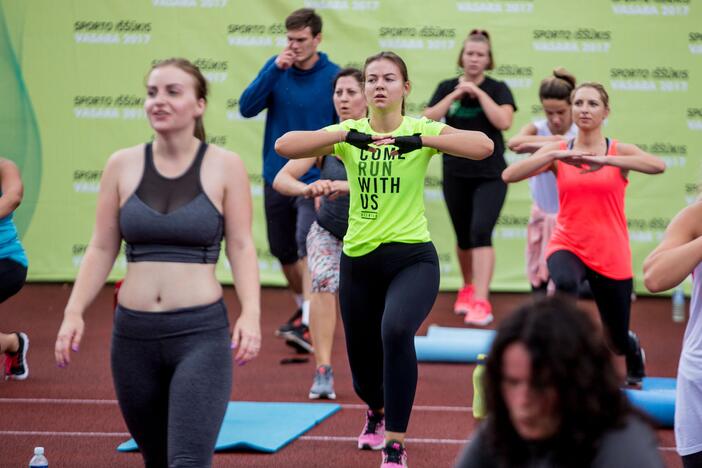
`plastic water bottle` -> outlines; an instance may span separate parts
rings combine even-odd
[[[44,454],[44,447],[34,447],[34,455],[31,459],[29,463],[29,468],[48,468],[48,461]]]
[[[485,372],[485,362],[486,354],[478,354],[477,364],[473,372],[472,378],[473,382],[473,399],[472,410],[474,418],[479,419],[485,418],[487,411],[484,392],[484,385],[483,381]]]
[[[679,323],[684,321],[686,313],[685,308],[685,299],[684,290],[682,284],[677,286],[674,290],[672,294],[672,318],[673,322]]]

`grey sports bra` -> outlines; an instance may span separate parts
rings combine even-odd
[[[213,264],[217,262],[223,236],[223,217],[202,189],[200,178],[200,169],[207,147],[205,143],[201,144],[191,165],[184,174],[175,178],[168,178],[159,174],[154,164],[151,143],[147,143],[145,147],[143,175],[138,187],[119,210],[119,226],[121,234],[126,243],[126,256],[128,262],[156,261],[160,262],[203,263]]]

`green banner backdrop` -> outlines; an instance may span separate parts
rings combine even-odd
[[[283,284],[279,266],[267,249],[262,202],[261,153],[264,113],[253,119],[243,119],[238,110],[238,97],[268,58],[280,51],[285,43],[283,20],[294,8],[315,7],[324,19],[322,49],[339,65],[361,65],[366,57],[381,50],[394,50],[407,60],[413,86],[407,107],[409,115],[419,115],[439,81],[457,74],[456,59],[466,32],[475,27],[490,31],[497,66],[491,75],[509,83],[519,108],[506,139],[528,122],[543,117],[537,97],[538,82],[557,66],[564,66],[582,80],[602,81],[610,93],[612,110],[605,133],[626,142],[633,142],[666,160],[667,173],[655,177],[631,174],[627,205],[637,291],[642,291],[641,262],[659,241],[671,216],[696,197],[702,136],[702,0],[595,0],[588,2],[553,0],[438,0],[431,2],[388,0],[251,1],[237,0],[0,0],[0,97],[4,106],[0,118],[0,154],[19,162],[27,192],[16,218],[30,259],[29,280],[73,280],[91,234],[99,180],[106,157],[117,149],[150,139],[151,132],[143,111],[144,77],[154,60],[182,55],[198,64],[210,81],[212,90],[205,122],[210,141],[241,154],[250,173],[255,206],[254,230],[263,284]],[[497,259],[493,290],[522,291],[528,288],[524,270],[524,245],[530,199],[526,182],[511,186],[494,237]],[[441,260],[443,290],[457,288],[460,276],[454,253],[454,237],[441,192],[441,167],[439,156],[430,165],[425,194],[430,229]],[[217,272],[223,282],[232,280],[224,257]],[[121,278],[126,266],[121,255],[110,277]]]

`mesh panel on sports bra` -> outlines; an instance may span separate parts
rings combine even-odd
[[[139,186],[136,190],[136,194],[140,200],[153,209],[163,214],[171,213],[190,202],[202,192],[200,181],[200,166],[208,145],[203,142],[199,146],[196,156],[188,169],[181,176],[174,178],[165,177],[158,172],[153,161],[152,144],[148,143],[145,148],[145,164],[143,176]]]

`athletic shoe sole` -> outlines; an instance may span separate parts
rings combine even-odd
[[[481,320],[465,320],[463,324],[470,325],[485,326],[489,324],[494,320],[494,316],[491,314]]]
[[[383,441],[380,445],[376,446],[373,446],[369,444],[358,444],[358,449],[363,450],[370,450],[377,451],[382,450],[385,446],[385,442]]]
[[[311,392],[307,395],[310,400],[324,399],[335,400],[337,395],[333,392],[329,393],[315,393]]]
[[[290,335],[285,337],[286,344],[302,352],[312,353],[315,350],[311,344],[295,335]]]

